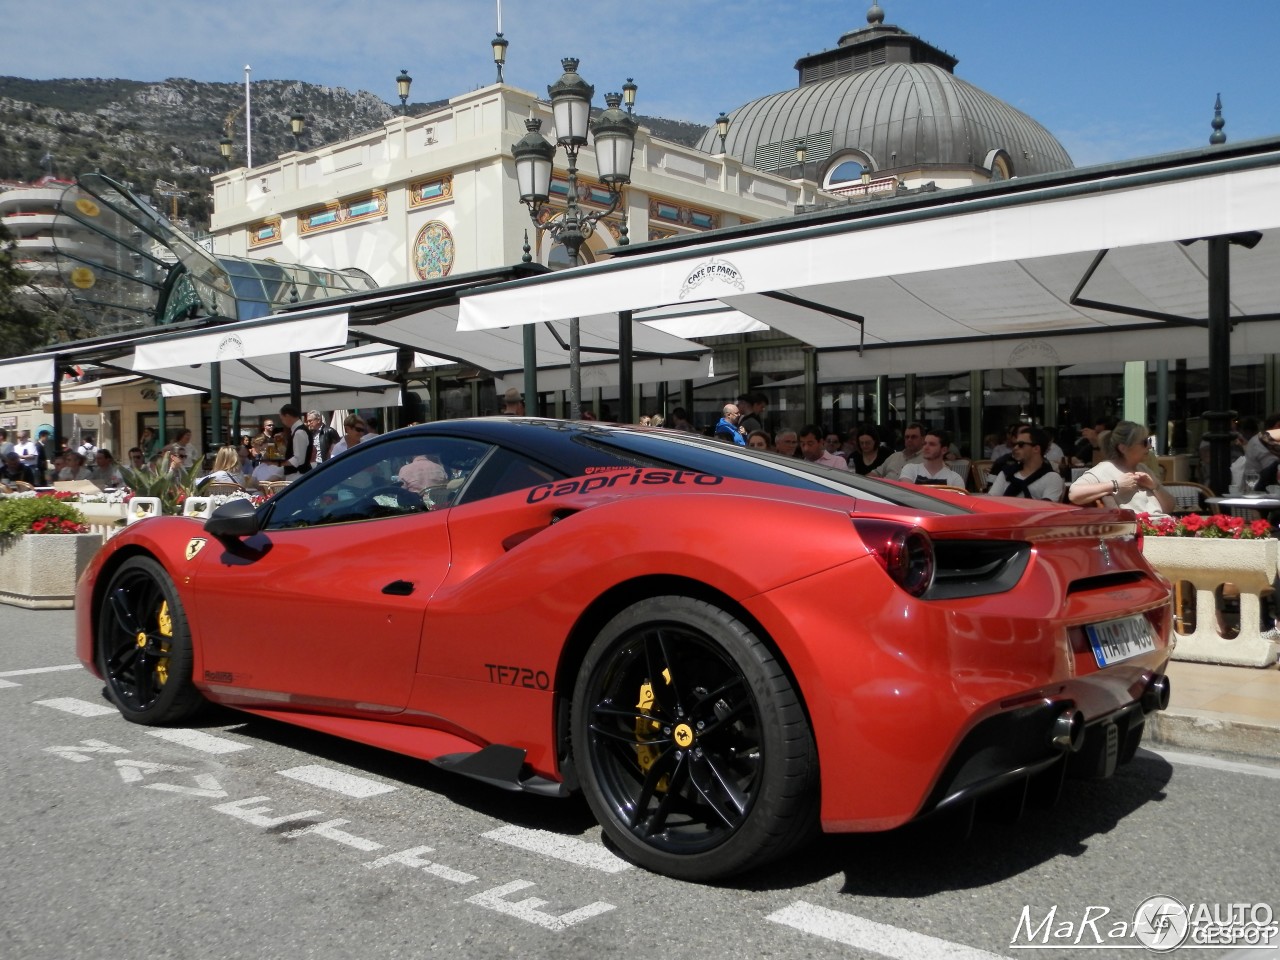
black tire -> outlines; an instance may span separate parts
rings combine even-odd
[[[711,604],[686,597],[664,596],[640,601],[609,621],[589,649],[575,685],[571,729],[574,764],[587,800],[604,831],[625,857],[648,869],[684,880],[707,881],[730,876],[783,856],[817,833],[818,769],[815,746],[804,711],[786,673],[767,647],[737,618]]]
[[[192,681],[192,650],[190,630],[182,603],[171,578],[159,563],[149,557],[138,556],[125,561],[112,575],[97,615],[97,656],[108,696],[128,721],[146,725],[160,725],[180,722],[193,714],[206,702]]]

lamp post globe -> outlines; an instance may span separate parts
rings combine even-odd
[[[607,109],[595,120],[592,129],[598,174],[603,182],[612,188],[630,183],[636,133],[638,125],[632,116],[620,109],[622,94],[610,93],[606,95]]]
[[[491,42],[491,46],[493,51],[493,60],[497,68],[497,83],[503,83],[503,70],[506,60],[506,55],[509,42],[504,37],[499,31]]]
[[[402,116],[407,116],[407,103],[413,78],[407,73],[407,68],[403,68],[396,79],[398,95],[402,106]]]
[[[576,148],[586,144],[592,98],[594,94],[594,87],[586,82],[576,71],[580,61],[576,58],[563,58],[562,63],[563,73],[557,82],[548,86],[556,131],[557,143],[563,146]]]
[[[525,121],[527,133],[512,147],[521,201],[527,204],[540,206],[549,200],[550,185],[555,148],[541,133],[542,119],[533,118]]]
[[[716,132],[720,142],[720,152],[725,153],[725,144],[731,121],[725,112],[722,111],[715,121]]]

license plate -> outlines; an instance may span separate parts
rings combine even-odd
[[[1156,646],[1156,638],[1153,628],[1145,616],[1139,614],[1122,619],[1085,626],[1098,666],[1103,667],[1154,650]]]

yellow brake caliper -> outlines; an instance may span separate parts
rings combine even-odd
[[[640,718],[636,720],[635,733],[640,742],[636,748],[637,758],[640,768],[647,773],[660,755],[659,750],[645,742],[661,732],[661,724],[653,719]],[[638,709],[647,718],[653,706],[654,698],[652,684],[647,680],[640,685]],[[654,789],[664,792],[668,788],[668,779],[664,774]],[[663,669],[663,680],[670,685],[670,670]]]
[[[155,668],[156,678],[162,686],[167,683],[168,675],[168,661],[167,657],[170,651],[170,644],[168,640],[161,640],[160,648],[164,657],[160,659]],[[162,604],[157,618],[159,631],[163,638],[171,638],[173,634],[172,629],[172,621],[166,600]]]

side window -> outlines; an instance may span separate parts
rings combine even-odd
[[[378,519],[420,513],[448,506],[491,449],[489,444],[451,437],[413,436],[358,446],[334,459],[330,464],[298,480],[278,495],[265,529],[271,530]]]
[[[567,476],[562,472],[507,449],[498,447],[484,462],[461,493],[460,503],[468,503],[562,479]]]

